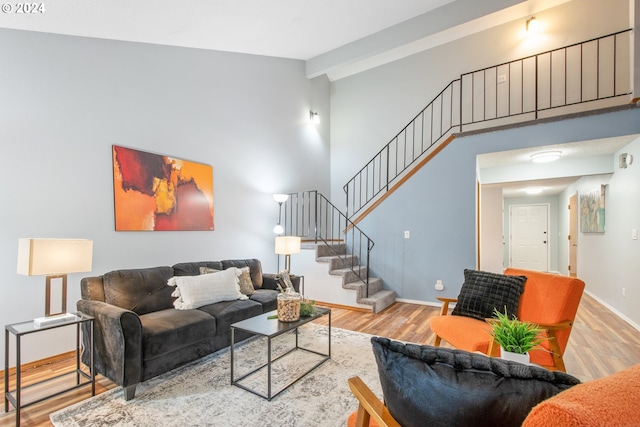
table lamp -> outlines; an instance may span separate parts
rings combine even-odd
[[[34,319],[35,326],[42,326],[70,319],[75,316],[66,312],[67,298],[67,274],[71,273],[92,271],[92,248],[93,244],[92,240],[76,239],[58,239],[26,238],[19,240],[17,273],[29,276],[38,275],[46,275],[45,317]],[[61,311],[52,313],[51,304],[51,285],[53,279],[60,279],[62,283]]]
[[[280,236],[275,238],[275,250],[276,254],[281,255],[285,255],[285,271],[290,272],[290,254],[300,253],[301,247],[301,238],[297,236]]]

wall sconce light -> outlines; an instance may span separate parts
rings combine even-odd
[[[532,17],[526,21],[526,31],[529,32],[534,33],[539,31],[540,29],[540,25],[539,21],[537,21],[535,17]]]
[[[315,124],[319,124],[320,122],[319,114],[317,112],[311,111],[310,112],[310,119],[311,123]]]
[[[275,201],[279,204],[279,216],[277,225],[274,227],[273,232],[276,234],[281,234],[284,232],[284,228],[281,224],[281,220],[282,204],[288,200],[289,196],[288,194],[274,194],[273,197]]]
[[[66,320],[75,316],[67,312],[67,274],[71,273],[92,271],[92,250],[93,244],[92,240],[72,239],[37,239],[19,239],[17,273],[29,276],[38,275],[46,275],[45,317],[34,319],[35,326],[43,326]],[[61,311],[52,313],[51,304],[51,281],[61,279]]]
[[[562,157],[562,151],[547,151],[543,152],[535,153],[530,156],[531,161],[535,163],[546,163],[556,161]]]
[[[290,255],[300,253],[301,247],[301,238],[297,236],[281,236],[275,238],[275,253],[279,255],[285,255],[285,263],[284,267],[285,271],[290,272]]]

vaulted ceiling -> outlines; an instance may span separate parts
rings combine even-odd
[[[123,0],[56,0],[36,3],[44,6],[29,15],[7,10],[0,14],[0,27],[41,32],[244,53],[296,59],[307,61],[307,75],[311,77],[326,74],[333,80],[485,29],[495,25],[524,17],[536,12],[571,0],[267,0],[157,0],[150,2]],[[5,7],[15,8],[17,4],[6,3]]]

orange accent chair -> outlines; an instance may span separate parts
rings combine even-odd
[[[581,279],[561,275],[520,269],[508,268],[503,274],[527,277],[519,303],[517,314],[518,319],[535,323],[543,330],[543,337],[549,338],[542,342],[541,349],[531,350],[530,355],[531,362],[551,370],[558,370],[566,372],[563,357],[585,284]],[[458,300],[450,298],[437,298],[443,302],[441,315],[430,320],[430,327],[435,335],[434,345],[438,347],[443,339],[456,348],[472,352],[479,352],[492,356],[499,356],[499,346],[495,344],[491,334],[491,326],[487,322],[469,317],[448,315],[448,305]]]

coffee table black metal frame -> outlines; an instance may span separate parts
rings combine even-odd
[[[299,321],[293,322],[281,322],[276,319],[267,318],[278,314],[276,310],[231,324],[231,344],[230,348],[231,368],[231,384],[239,387],[268,400],[272,399],[329,359],[331,355],[331,309],[315,307],[313,316],[301,317]],[[237,378],[234,378],[234,359],[235,329],[266,337],[267,339],[267,363]],[[309,369],[295,378],[284,387],[273,394],[272,389],[272,363],[297,350],[308,352],[323,356],[320,360]],[[298,328],[303,325],[321,317],[328,314],[328,350],[326,354],[299,346],[298,335]],[[277,357],[272,359],[272,339],[295,329],[295,347]],[[267,367],[267,395],[239,383],[245,378]]]
[[[4,370],[5,412],[9,412],[9,403],[16,409],[16,426],[20,426],[20,413],[21,409],[72,390],[89,385],[91,386],[91,396],[95,395],[94,345],[94,317],[79,312],[74,314],[73,318],[44,326],[35,326],[33,321],[5,325],[5,366]],[[53,329],[76,325],[76,366],[75,370],[68,372],[24,386],[22,385],[21,370],[21,340],[23,336]],[[50,394],[25,403],[22,396],[23,392],[33,386],[71,375],[76,375],[75,385],[62,389],[55,388]],[[81,368],[81,327],[82,323],[89,323],[89,335],[90,348],[85,350],[90,352],[90,360],[89,373],[84,372]],[[9,390],[9,379],[10,375],[9,364],[9,357],[10,333],[15,336],[16,350],[16,390]]]

